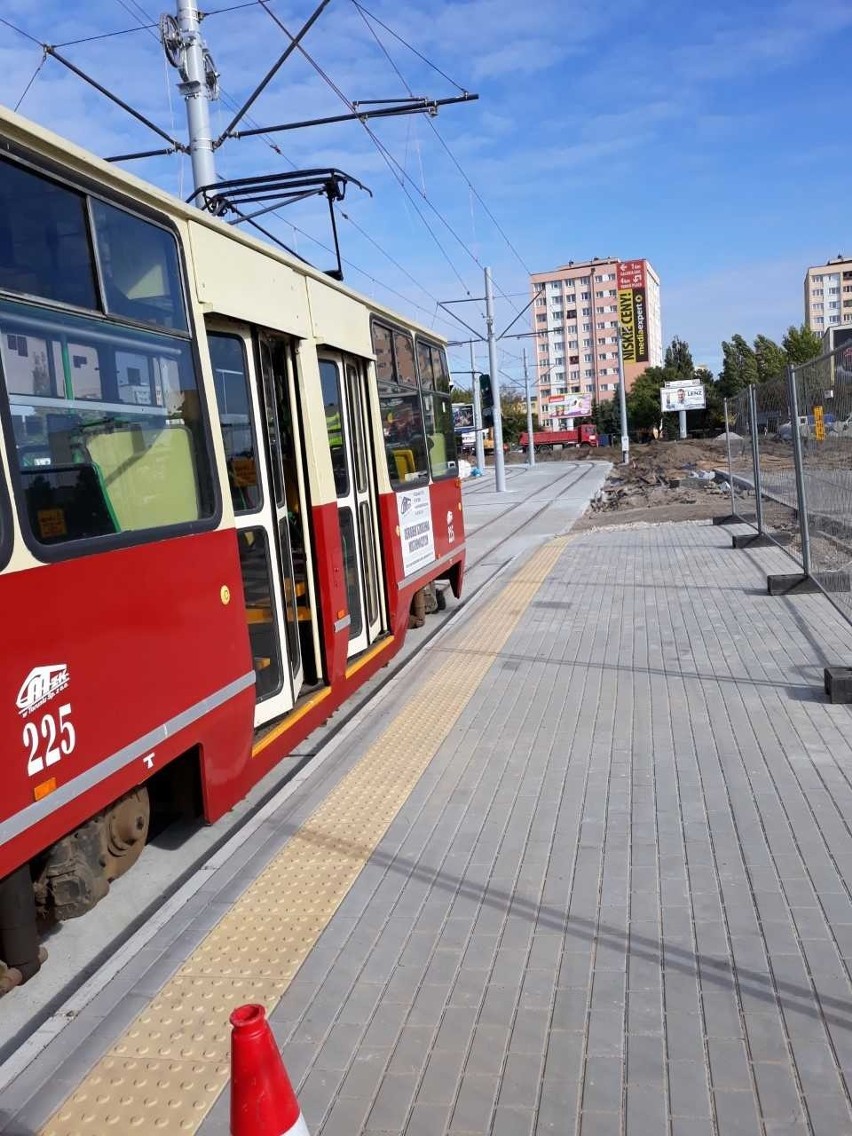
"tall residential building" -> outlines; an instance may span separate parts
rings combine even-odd
[[[829,327],[844,324],[852,324],[852,259],[839,255],[823,265],[807,268],[804,284],[804,299],[805,323],[821,336]]]
[[[572,407],[577,405],[576,395],[587,401],[612,399],[619,383],[617,330],[619,317],[619,287],[644,289],[644,304],[634,311],[644,314],[645,328],[637,327],[637,354],[643,361],[625,363],[626,390],[648,366],[663,364],[660,278],[647,260],[623,261],[610,257],[570,263],[553,271],[531,274],[533,327],[536,337],[536,372],[539,421],[542,429],[564,429]],[[646,350],[642,352],[643,331]]]

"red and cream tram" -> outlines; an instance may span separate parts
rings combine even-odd
[[[36,914],[60,919],[84,913],[137,857],[145,841],[151,811],[196,809],[212,823],[398,650],[423,587],[442,577],[460,594],[464,564],[464,533],[445,349],[434,333],[412,325],[293,258],[187,206],[13,115],[0,111],[0,611],[0,735],[5,785],[0,818],[0,990],[33,976],[39,965]]]

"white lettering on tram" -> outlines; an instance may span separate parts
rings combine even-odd
[[[20,715],[25,717],[34,712],[68,686],[70,679],[67,664],[56,664],[54,665],[45,665],[32,669],[20,688],[16,701]]]

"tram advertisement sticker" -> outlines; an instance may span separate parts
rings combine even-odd
[[[435,560],[434,536],[432,527],[431,508],[428,487],[400,492],[397,496],[397,502],[402,548],[404,572],[406,576]]]

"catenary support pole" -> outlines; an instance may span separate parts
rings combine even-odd
[[[474,416],[475,438],[475,454],[476,464],[479,470],[484,472],[485,466],[481,397],[479,377],[476,367],[475,348],[473,341],[469,343],[470,351],[470,361],[472,381]]]
[[[728,407],[728,400],[726,397],[723,402],[724,410],[725,430],[726,438],[727,458],[729,477],[729,484],[731,500],[731,514],[733,518],[737,515],[734,480],[733,476],[732,457],[730,430],[730,421]]]
[[[523,348],[523,361],[525,388],[527,420],[528,448],[528,463],[531,468],[535,465],[535,449],[533,429],[533,423],[532,406],[526,348]]]
[[[195,189],[215,183],[217,179],[215,168],[209,106],[214,84],[208,81],[210,73],[205,65],[205,58],[210,64],[200,32],[198,8],[193,0],[178,0],[177,19],[183,41],[183,65],[181,69],[182,82],[177,86],[186,103],[190,151]]]
[[[625,372],[623,356],[622,331],[620,322],[617,328],[619,385],[620,420],[622,464],[629,465],[630,460],[629,451],[629,439],[627,413]]]
[[[795,370],[792,366],[788,366],[787,371],[788,401],[790,413],[791,435],[794,460],[799,526],[800,530],[803,572],[807,578],[811,576],[811,554],[808,511],[804,475],[803,456],[799,416],[797,380]]]
[[[764,530],[763,521],[762,492],[757,421],[757,411],[756,388],[752,383],[748,389],[749,427],[751,436],[753,467],[753,481],[755,494],[757,530],[759,535],[763,535]]]
[[[505,466],[503,449],[502,414],[496,341],[494,327],[493,293],[490,267],[484,269],[486,301],[486,317],[489,365],[493,400],[493,423],[495,486],[496,492],[506,492]]]

